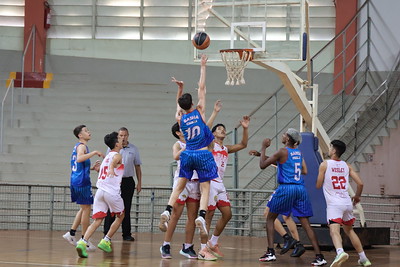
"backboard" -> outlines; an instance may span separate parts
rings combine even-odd
[[[276,60],[283,61],[304,60],[308,33],[308,0],[303,0],[196,0],[195,11],[195,26],[194,33],[200,31],[204,31],[211,37],[211,44],[206,50],[198,50],[194,47],[194,60],[197,61],[202,53],[206,53],[210,62],[221,62],[221,57],[219,51],[223,49],[251,48],[255,51],[253,61],[271,61]]]

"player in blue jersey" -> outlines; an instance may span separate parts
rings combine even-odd
[[[71,201],[80,205],[80,208],[76,215],[70,231],[63,235],[63,238],[71,244],[76,246],[76,241],[75,234],[78,227],[82,224],[82,237],[89,226],[90,220],[91,205],[93,204],[93,196],[91,191],[90,170],[98,170],[101,162],[98,161],[91,167],[90,157],[97,156],[104,158],[104,154],[102,152],[96,151],[89,152],[89,148],[87,146],[88,141],[91,139],[91,134],[85,125],[78,125],[73,131],[74,134],[79,140],[74,147],[71,157],[71,175],[70,179]],[[96,248],[90,243],[88,243],[88,251],[94,250]]]
[[[286,146],[277,151],[270,157],[266,156],[266,149],[271,145],[271,140],[267,138],[263,141],[261,151],[260,164],[260,168],[263,169],[273,164],[277,164],[277,178],[279,185],[268,204],[270,210],[267,216],[267,224],[268,246],[266,253],[258,259],[263,262],[274,261],[276,260],[275,252],[273,247],[274,229],[274,221],[280,213],[287,216],[291,213],[300,220],[301,224],[312,244],[317,258],[311,263],[314,267],[327,264],[320,250],[317,238],[309,222],[308,218],[313,215],[311,204],[304,183],[302,174],[307,174],[307,168],[301,152],[297,147],[301,142],[301,136],[299,132],[293,128],[289,128],[282,136],[282,143]]]
[[[206,68],[207,56],[202,54],[201,65],[198,93],[198,104],[194,107],[191,94],[187,93],[183,94],[183,83],[178,83],[177,104],[176,120],[178,121],[186,142],[186,150],[181,153],[180,157],[181,167],[178,180],[177,185],[172,192],[166,210],[160,215],[160,229],[166,231],[169,218],[172,211],[172,207],[176,201],[179,195],[184,189],[188,180],[193,176],[193,170],[197,172],[199,179],[201,195],[200,202],[199,215],[195,221],[196,225],[200,230],[201,237],[208,237],[208,233],[206,227],[205,216],[208,204],[210,185],[210,180],[218,178],[217,167],[212,154],[208,147],[213,142],[214,137],[211,131],[205,121],[206,88],[205,84],[206,76]]]

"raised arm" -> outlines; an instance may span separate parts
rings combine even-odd
[[[250,119],[250,117],[248,116],[243,116],[243,118],[240,122],[243,128],[243,133],[241,142],[237,144],[232,145],[228,145],[226,146],[228,149],[228,153],[233,153],[241,150],[247,147],[248,141],[248,130]]]
[[[270,147],[271,141],[269,138],[264,139],[264,140],[262,144],[260,162],[260,167],[261,169],[265,169],[267,167],[276,163],[281,157],[282,149],[281,149],[276,152],[270,157],[266,156],[266,148]]]
[[[171,80],[171,82],[173,82],[177,84],[178,88],[176,99],[176,105],[177,105],[175,117],[178,122],[180,121],[181,111],[181,109],[178,103],[178,99],[183,95],[184,82],[183,81],[179,81],[174,77],[172,77]]]
[[[212,126],[214,123],[214,121],[217,115],[220,111],[222,107],[222,102],[219,100],[217,100],[214,105],[214,108],[212,113],[207,122],[207,126],[210,128],[212,128]]]
[[[321,188],[323,184],[325,176],[325,174],[327,167],[327,163],[328,162],[324,161],[320,164],[319,169],[319,171],[317,180],[316,184],[316,188]]]
[[[198,89],[198,102],[197,107],[202,115],[204,120],[205,115],[206,97],[206,70],[207,56],[203,54],[201,58],[200,78],[198,84],[199,88]]]
[[[82,144],[80,144],[77,148],[77,158],[76,160],[78,163],[86,161],[88,159],[89,159],[94,156],[97,155],[100,157],[104,158],[104,154],[101,152],[97,151],[93,151],[89,153],[87,153],[86,146]]]

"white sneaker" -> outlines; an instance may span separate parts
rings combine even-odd
[[[62,236],[67,242],[69,242],[71,245],[76,246],[77,244],[77,242],[75,236],[71,236],[69,231]]]
[[[87,249],[85,249],[89,252],[95,251],[96,250],[96,246],[91,243],[90,240],[88,240],[87,245]]]
[[[208,231],[207,231],[205,219],[202,217],[200,216],[196,218],[195,223],[198,228],[199,228],[200,232],[200,236],[204,238],[208,237]]]
[[[170,218],[170,212],[166,210],[160,215],[159,229],[163,232],[166,232],[168,228],[168,222]]]
[[[336,256],[334,260],[330,266],[331,267],[340,267],[344,262],[348,260],[349,256],[347,253],[343,252],[341,253],[340,254]]]

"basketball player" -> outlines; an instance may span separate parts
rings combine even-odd
[[[293,128],[289,128],[282,136],[282,143],[286,146],[276,151],[271,157],[266,156],[266,149],[271,145],[271,140],[267,138],[263,140],[261,151],[260,164],[260,168],[264,169],[272,164],[276,164],[278,169],[277,174],[277,178],[279,185],[268,204],[270,210],[267,216],[267,222],[268,244],[267,252],[259,258],[259,261],[267,262],[276,260],[275,251],[273,247],[274,227],[274,223],[279,213],[288,216],[292,213],[299,219],[305,231],[313,246],[316,256],[315,260],[310,264],[314,266],[318,266],[327,264],[320,250],[316,236],[309,222],[308,218],[313,216],[311,204],[305,187],[303,178],[301,174],[307,174],[307,168],[301,152],[297,147],[301,142],[301,136],[299,132]]]
[[[227,191],[223,183],[224,174],[228,163],[228,154],[237,152],[247,147],[248,137],[248,128],[250,120],[250,117],[244,116],[240,122],[243,128],[243,133],[241,142],[233,145],[224,145],[223,143],[226,136],[226,127],[222,124],[217,124],[212,128],[212,132],[215,138],[212,152],[218,168],[218,178],[211,181],[210,188],[210,192],[208,204],[208,211],[206,215],[207,229],[209,231],[216,208],[220,210],[222,216],[218,220],[210,240],[202,240],[202,245],[206,243],[208,248],[213,255],[219,258],[223,258],[223,253],[220,251],[218,242],[220,235],[231,218],[232,214],[231,207]]]
[[[90,218],[91,206],[93,203],[93,196],[91,190],[90,170],[97,170],[100,165],[100,161],[98,161],[91,167],[90,157],[97,156],[104,158],[104,154],[98,151],[89,152],[87,144],[91,137],[91,133],[85,125],[80,125],[74,128],[73,133],[79,141],[76,144],[73,149],[70,162],[71,166],[70,188],[71,192],[71,201],[80,205],[80,208],[76,215],[73,223],[69,232],[65,233],[63,237],[65,240],[74,246],[76,246],[76,238],[75,236],[77,228],[82,224],[82,236],[84,235],[90,223]],[[95,250],[95,246],[88,241],[88,251],[92,251]]]
[[[119,153],[122,147],[122,141],[118,139],[118,132],[113,132],[104,136],[104,142],[111,150],[104,159],[100,167],[100,171],[96,185],[98,189],[96,193],[94,201],[92,218],[94,219],[93,223],[89,226],[83,238],[78,241],[76,247],[79,257],[84,258],[88,257],[86,250],[88,240],[101,224],[103,220],[107,215],[109,209],[113,217],[115,214],[117,217],[111,226],[108,232],[102,240],[98,243],[98,248],[108,253],[112,251],[111,244],[111,239],[121,224],[124,217],[124,203],[120,193],[120,187],[124,170],[124,166],[122,163],[122,157]]]
[[[274,228],[283,239],[284,240],[284,244],[280,252],[281,255],[285,254],[288,251],[293,248],[295,248],[290,257],[299,257],[305,253],[305,248],[300,242],[299,236],[296,225],[294,221],[291,216],[282,215],[282,219],[283,218],[290,232],[291,236],[287,233],[279,219],[274,220]],[[260,157],[261,153],[256,150],[250,150],[249,153],[251,155]],[[264,217],[268,218],[267,217],[269,212],[269,208],[267,205],[264,211]],[[271,199],[274,193],[272,193],[267,202]]]
[[[170,215],[172,211],[172,207],[178,198],[179,195],[184,189],[188,180],[193,176],[193,171],[196,170],[199,178],[200,188],[201,192],[199,216],[195,220],[196,225],[200,230],[200,235],[204,237],[208,236],[205,219],[208,202],[210,184],[210,180],[214,179],[218,177],[217,168],[212,153],[208,150],[208,146],[212,143],[214,137],[205,122],[206,86],[205,87],[206,73],[206,68],[207,56],[202,54],[198,94],[198,104],[194,106],[192,100],[192,96],[188,93],[183,94],[183,86],[178,86],[177,101],[177,107],[176,118],[184,135],[186,143],[186,150],[181,153],[180,158],[181,166],[178,181],[176,186],[172,192],[166,210],[160,215],[160,228],[170,219]]]
[[[330,146],[329,153],[330,159],[321,163],[317,180],[316,187],[319,188],[323,187],[323,191],[327,206],[327,220],[329,225],[331,238],[336,249],[337,255],[331,265],[331,267],[338,267],[350,257],[343,249],[342,240],[340,233],[341,224],[346,234],[350,239],[353,246],[359,254],[358,264],[364,266],[372,266],[365,254],[360,239],[354,231],[352,226],[356,218],[353,215],[353,205],[359,203],[363,187],[362,181],[358,175],[350,165],[340,159],[341,155],[346,151],[346,144],[339,140],[333,140]],[[357,189],[354,197],[350,198],[348,191],[350,176],[357,185]]]

